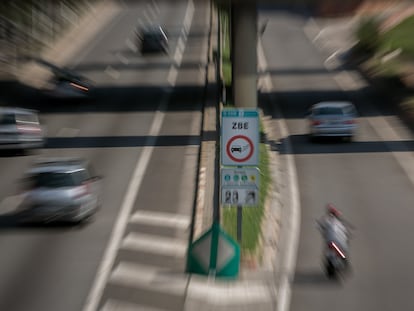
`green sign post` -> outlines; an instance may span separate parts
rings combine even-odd
[[[213,223],[212,227],[208,230],[190,246],[188,258],[188,269],[190,273],[205,275],[209,275],[213,274],[217,277],[222,277],[237,278],[240,267],[240,249],[237,243],[226,233],[222,229],[218,223]]]

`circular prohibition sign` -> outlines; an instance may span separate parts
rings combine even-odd
[[[254,150],[254,146],[252,141],[249,137],[242,135],[237,135],[233,137],[227,142],[226,148],[226,152],[229,158],[234,161],[239,163],[244,162],[250,159],[253,154]],[[232,154],[231,150],[231,146],[233,142],[238,139],[244,140],[247,142],[248,146],[248,154],[242,158],[237,158]]]

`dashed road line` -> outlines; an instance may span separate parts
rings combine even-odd
[[[116,52],[116,56],[122,63],[127,65],[130,62],[128,58],[123,55],[123,54],[118,52],[117,54]]]
[[[109,279],[110,283],[128,287],[149,289],[152,291],[165,294],[178,295],[180,296],[184,294],[187,286],[188,277],[183,274],[179,275],[169,273],[169,271],[161,268],[127,262],[121,262],[113,271]]]
[[[166,214],[151,214],[143,212],[138,212],[131,215],[132,210],[154,149],[152,141],[158,136],[164,119],[169,92],[165,97],[155,114],[148,136],[149,143],[144,148],[134,170],[115,224],[94,281],[83,308],[83,311],[96,311],[101,300],[107,283],[117,283],[123,286],[142,287],[155,292],[160,291],[171,292],[184,298],[188,284],[188,278],[183,274],[163,275],[161,269],[133,263],[128,263],[121,260],[116,268],[113,267],[118,251],[122,249],[144,252],[185,259],[188,239],[179,240],[175,238],[164,238],[157,236],[131,232],[124,238],[124,234],[128,223],[141,222],[145,219],[154,224],[165,218]],[[184,21],[184,27],[190,28],[193,16],[194,8],[193,0],[189,0]],[[179,70],[172,64],[168,78],[171,85],[175,85]],[[180,227],[188,226],[188,222],[178,216],[168,225]],[[115,78],[119,78],[119,73],[109,65],[104,71]],[[125,42],[132,51],[137,51],[137,46],[128,38]],[[153,286],[153,282],[160,280],[164,280]]]
[[[153,254],[158,255],[176,257],[184,257],[186,253],[187,249],[187,241],[173,238],[158,237],[158,236],[139,233],[129,233],[123,241],[121,245],[121,250],[129,250],[143,252],[149,252]]]
[[[112,67],[113,66],[107,66],[104,72],[108,75],[114,79],[118,80],[120,76],[120,72]]]
[[[169,311],[169,310],[157,308],[150,307],[137,304],[129,302],[122,301],[114,299],[109,299],[104,305],[101,309],[100,311]]]
[[[130,40],[132,39],[127,38],[125,41],[126,46],[132,51],[135,52],[139,51],[138,50],[137,46]]]
[[[140,210],[134,213],[130,221],[132,223],[140,223],[148,225],[153,225],[163,227],[173,227],[183,229],[187,229],[191,222],[190,216],[169,213],[157,212],[153,212]]]

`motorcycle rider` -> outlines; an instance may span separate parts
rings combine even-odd
[[[326,207],[327,212],[321,221],[318,222],[323,236],[325,241],[325,245],[328,246],[330,242],[335,242],[348,258],[348,246],[349,232],[342,219],[341,218],[341,212],[333,206],[330,202]]]

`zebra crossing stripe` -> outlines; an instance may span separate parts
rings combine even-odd
[[[169,270],[153,266],[143,265],[127,262],[121,262],[113,271],[109,279],[110,284],[136,288],[142,288],[161,293],[173,295],[181,296],[185,293],[188,281],[188,277],[181,273],[179,274],[171,273]]]
[[[190,216],[173,214],[172,213],[154,212],[141,210],[134,213],[130,219],[130,223],[144,224],[165,227],[169,227],[183,229],[187,229],[190,225],[191,220]]]
[[[186,254],[187,248],[187,242],[178,240],[173,238],[169,238],[161,237],[153,235],[149,235],[140,233],[129,233],[123,241],[121,245],[121,249],[125,250],[140,251],[148,252],[160,255],[176,257],[180,257],[184,258]]]

